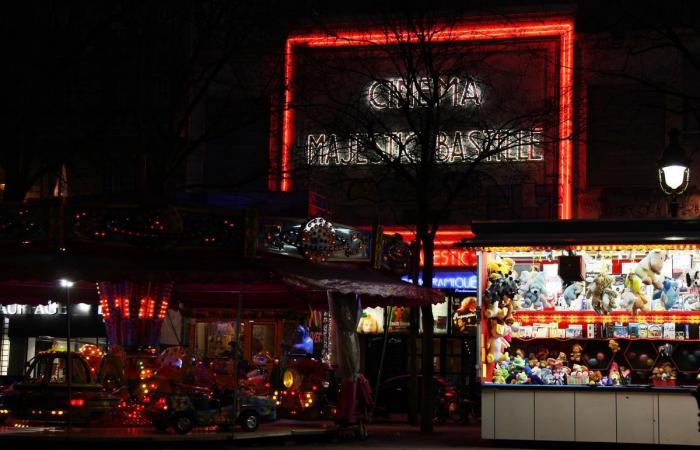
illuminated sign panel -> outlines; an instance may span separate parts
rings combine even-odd
[[[277,171],[269,184],[285,192],[292,189],[294,166],[371,165],[369,155],[352,155],[353,132],[362,135],[367,126],[340,133],[334,128],[339,122],[331,115],[305,110],[303,106],[338,100],[340,106],[350,95],[365,103],[366,110],[384,114],[396,114],[402,103],[409,109],[418,108],[425,102],[424,93],[437,82],[441,96],[440,105],[464,123],[439,129],[445,147],[451,150],[440,153],[445,163],[461,163],[460,147],[468,155],[469,133],[496,130],[496,135],[528,132],[532,136],[546,135],[552,146],[533,151],[529,146],[538,147],[539,141],[533,139],[524,149],[517,146],[501,160],[526,163],[535,180],[558,179],[558,218],[571,218],[572,101],[573,97],[573,22],[568,19],[547,19],[530,22],[474,23],[437,29],[431,35],[431,44],[445,43],[450,48],[463,47],[455,66],[469,69],[448,77],[437,77],[437,81],[420,75],[410,84],[389,71],[390,65],[385,59],[383,67],[375,55],[364,60],[352,57],[352,51],[375,49],[397,44],[418,43],[419,37],[399,29],[396,34],[387,35],[383,30],[343,31],[332,34],[305,34],[293,36],[287,40],[284,78],[286,89],[282,113],[280,153],[271,145],[271,160]],[[373,76],[371,81],[331,79],[313,61],[328,60],[342,69],[339,73],[360,74],[373,64],[375,69],[383,69],[384,76]],[[554,119],[542,118],[541,125],[530,125],[509,121],[508,116],[532,117],[537,98],[554,105]],[[479,127],[473,114],[489,112],[499,126]],[[375,130],[381,135],[407,134],[407,128],[398,126]],[[331,135],[335,135],[336,149],[331,148]],[[398,156],[402,162],[411,158],[409,154]],[[550,151],[557,151],[555,157],[549,158]],[[533,164],[543,167],[533,169]]]
[[[478,286],[476,272],[436,272],[433,277],[433,288],[442,289],[456,289],[470,291],[476,291]],[[413,281],[407,276],[403,276],[401,280],[410,283]],[[419,276],[419,285],[423,285],[422,278],[422,273]]]

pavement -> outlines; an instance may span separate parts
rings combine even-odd
[[[537,450],[541,449],[594,450],[609,447],[603,444],[558,443],[527,441],[481,441],[479,425],[459,425],[455,424],[436,426],[434,432],[428,435],[420,433],[418,428],[396,423],[370,425],[368,439],[362,440],[348,436],[339,436],[332,423],[289,421],[283,420],[270,424],[263,424],[257,432],[247,433],[237,429],[233,434],[200,428],[185,436],[178,435],[173,432],[158,432],[151,428],[104,428],[74,429],[69,438],[63,429],[37,427],[21,428],[0,427],[0,448],[15,449],[48,446],[51,450],[87,448],[104,450],[111,449],[225,449],[241,447],[287,449],[302,448],[340,450],[366,448],[393,450],[422,449],[429,450],[457,448],[466,450],[477,449],[520,449]],[[614,448],[633,450],[658,449],[662,446],[632,444],[618,445]],[[674,446],[678,450],[691,447]]]

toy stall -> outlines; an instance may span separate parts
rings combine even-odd
[[[690,393],[696,387],[700,360],[700,222],[693,220],[593,221],[575,220],[560,222],[477,222],[472,225],[476,237],[456,245],[478,250],[480,325],[480,375],[482,387],[482,438],[489,439],[700,445],[697,423],[698,405]]]

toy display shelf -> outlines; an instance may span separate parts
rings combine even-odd
[[[550,354],[564,352],[571,366],[571,353],[573,345],[577,343],[582,346],[581,356],[581,363],[594,370],[608,371],[613,360],[620,366],[625,366],[631,369],[633,382],[648,382],[652,370],[657,364],[667,361],[671,363],[676,370],[678,383],[687,383],[694,384],[696,375],[700,369],[700,339],[688,340],[651,339],[641,338],[613,338],[620,346],[620,351],[614,352],[609,347],[609,338],[600,338],[588,339],[584,338],[566,339],[542,338],[523,339],[512,338],[511,351],[521,348],[527,355],[532,352],[536,353],[546,347]],[[663,354],[662,347],[667,343],[671,344],[672,349],[669,355]]]
[[[636,323],[659,324],[670,322],[678,324],[700,324],[700,311],[654,311],[633,315],[627,311],[614,311],[608,315],[599,315],[591,310],[577,310],[579,311],[567,310],[559,311],[551,309],[538,311],[532,310],[517,310],[514,315],[517,321],[524,325],[529,325],[535,323],[548,323],[552,322],[576,324],[605,324],[619,322],[627,324],[631,322]]]

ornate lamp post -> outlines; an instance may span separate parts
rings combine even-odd
[[[668,132],[669,138],[669,144],[663,152],[658,163],[658,170],[660,187],[664,193],[670,196],[669,210],[672,217],[677,217],[679,205],[678,200],[678,196],[684,192],[688,186],[689,182],[690,172],[689,168],[690,162],[684,150],[679,144],[680,131],[674,128]]]

